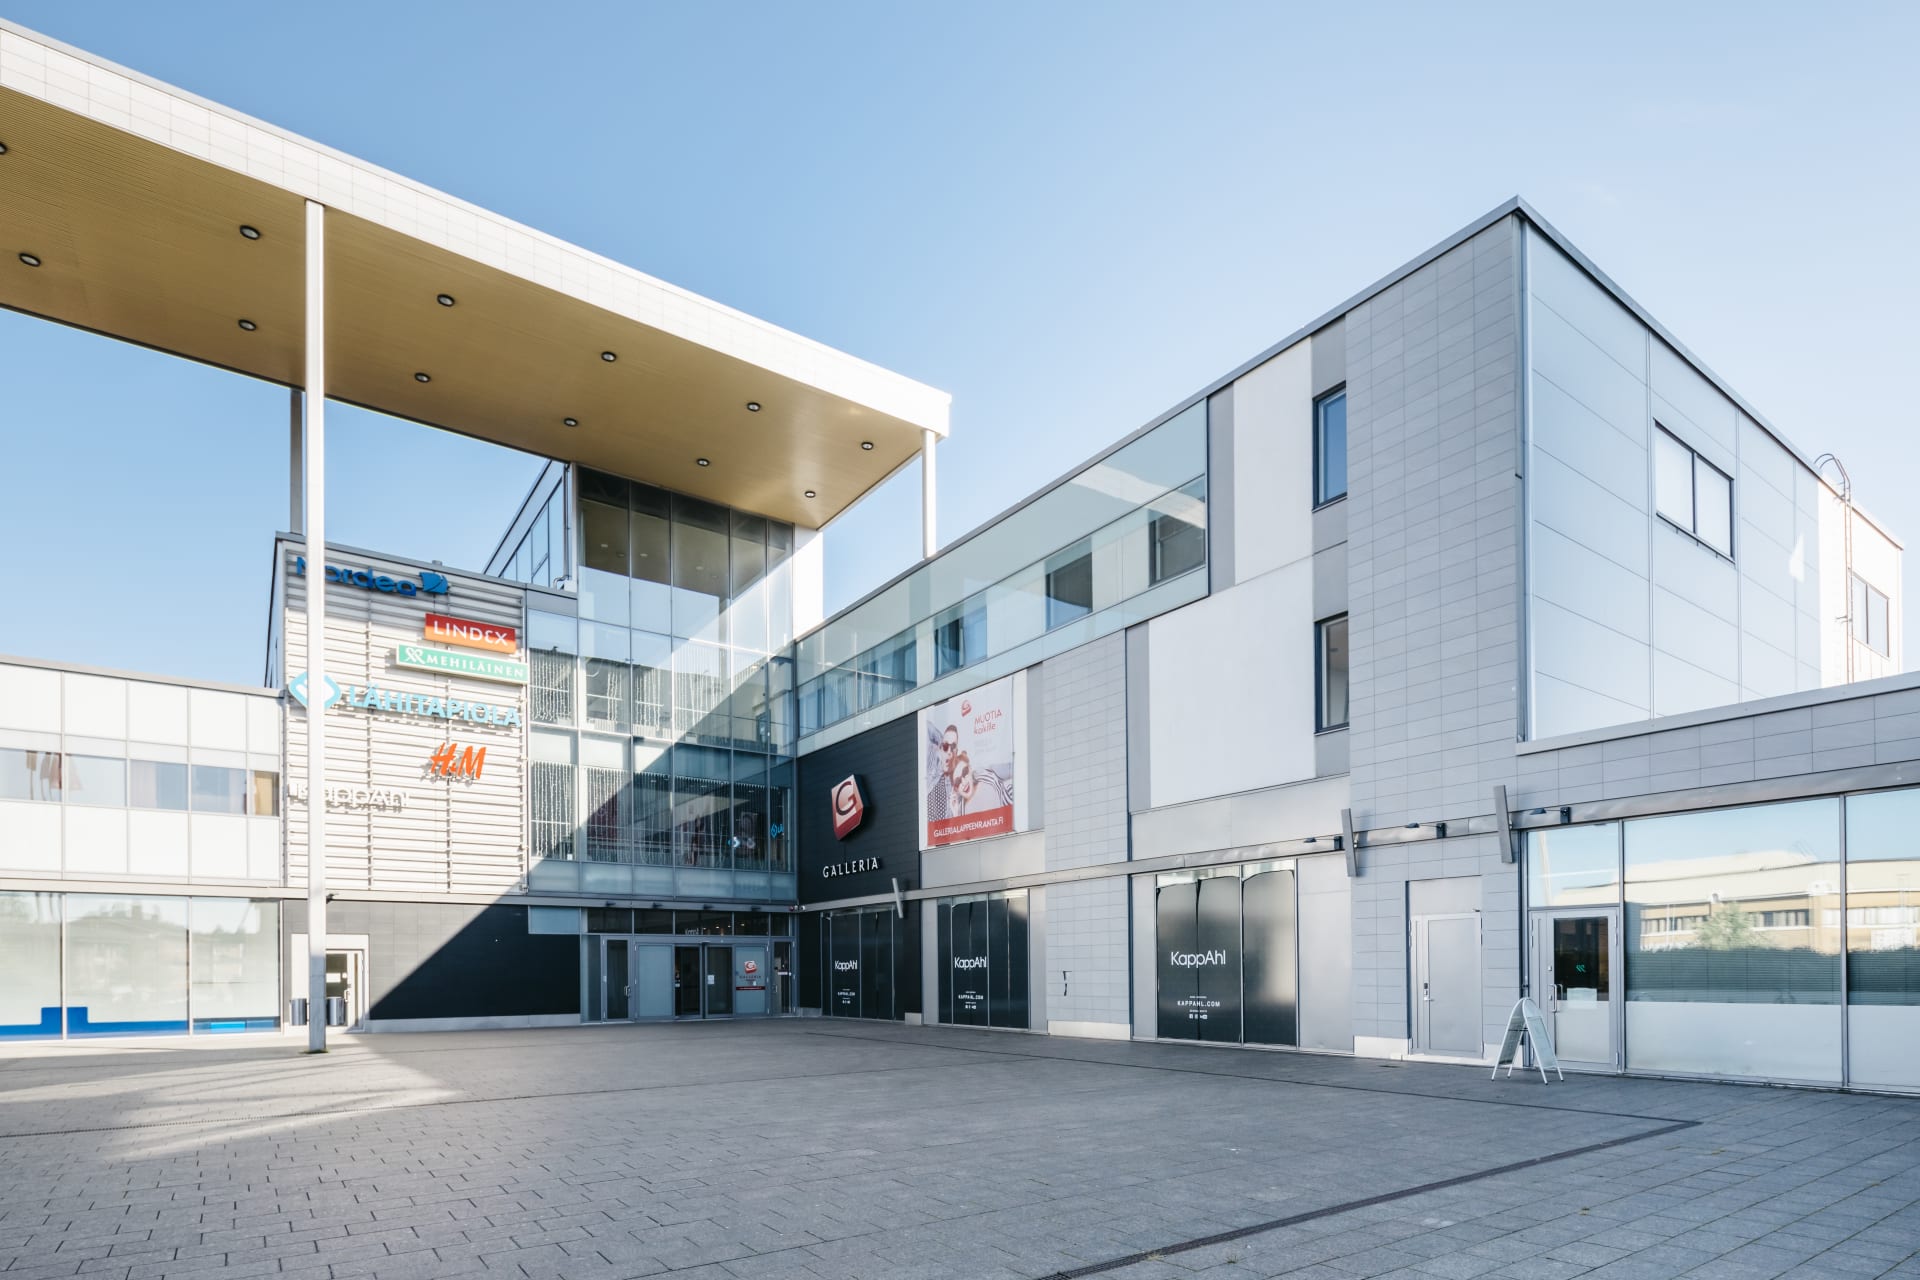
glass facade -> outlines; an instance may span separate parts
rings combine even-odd
[[[795,890],[790,838],[794,740],[791,672],[793,527],[583,469],[579,473],[581,543],[577,618],[535,611],[529,617],[532,885],[540,891],[790,900]]]
[[[1920,1090],[1920,834],[1920,790],[1906,789],[1701,811],[1527,832],[1527,905],[1538,910],[1623,911],[1624,1062],[1632,1070]]]
[[[279,902],[228,898],[0,892],[0,990],[0,1038],[27,1039],[119,1035],[270,1030],[279,1027]]]
[[[1044,656],[1045,645],[1068,647],[1205,594],[1207,406],[1202,401],[1113,451],[799,640],[796,649],[800,735],[812,734],[910,693],[935,700],[934,682],[973,666],[975,682],[1002,673],[978,664],[1017,663]]]
[[[561,482],[544,502],[513,552],[501,565],[498,576],[514,581],[550,589],[568,574],[566,523],[566,485]]]

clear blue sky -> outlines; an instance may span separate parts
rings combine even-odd
[[[874,4],[92,3],[8,0],[8,18],[954,393],[954,434],[940,456],[941,528],[949,538],[979,523],[1513,193],[1522,193],[1799,445],[1845,459],[1863,505],[1904,536],[1920,538],[1910,371],[1920,336],[1914,48],[1920,47],[1920,9],[1910,5],[1505,6]],[[0,598],[0,651],[247,683],[262,673],[271,533],[285,525],[285,391],[0,312],[0,532],[15,578]],[[361,412],[330,414],[329,534],[339,541],[478,567],[538,466],[534,460]],[[909,471],[829,532],[829,608],[878,584],[917,555],[917,475]]]

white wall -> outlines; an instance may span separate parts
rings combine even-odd
[[[1289,565],[1148,622],[1150,791],[1155,808],[1314,777],[1315,692],[1310,558]]]
[[[1301,340],[1233,383],[1233,550],[1235,579],[1243,582],[1308,556],[1312,553],[1313,453],[1311,340]]]

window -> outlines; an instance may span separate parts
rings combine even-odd
[[[1347,428],[1346,391],[1343,387],[1318,399],[1314,404],[1315,424],[1315,481],[1314,502],[1316,506],[1344,497],[1348,493],[1347,470]]]
[[[1348,616],[1343,614],[1316,624],[1318,687],[1317,703],[1318,711],[1317,727],[1320,731],[1346,727],[1348,720]]]
[[[126,760],[118,758],[70,754],[66,758],[65,780],[67,801],[73,804],[124,807],[127,799],[126,780]]]
[[[130,772],[130,805],[138,808],[176,810],[186,810],[188,806],[188,766],[183,763],[160,762],[136,759],[129,762]]]
[[[1657,424],[1654,442],[1655,493],[1656,512],[1663,518],[1728,558],[1732,556],[1732,505],[1730,477]]]
[[[1883,656],[1890,656],[1889,611],[1889,598],[1856,574],[1849,574],[1850,604],[1849,617],[1852,635],[1855,640]]]
[[[248,784],[247,771],[239,768],[196,764],[191,767],[191,806],[194,812],[244,814],[246,810],[246,797]]]
[[[279,798],[280,790],[279,775],[273,771],[253,770],[251,774],[252,784],[252,807],[250,812],[257,816],[279,816]]]
[[[1092,609],[1092,558],[1090,545],[1085,540],[1047,560],[1045,575],[1046,605],[1046,628],[1050,630],[1089,614]]]
[[[960,669],[986,656],[986,607],[984,596],[977,596],[935,617],[933,637],[936,677]]]
[[[1206,560],[1204,477],[1152,504],[1156,512],[1149,521],[1150,545],[1149,585],[1157,585],[1200,567]]]
[[[0,799],[39,800],[58,801],[61,797],[62,785],[61,755],[57,752],[0,748]]]

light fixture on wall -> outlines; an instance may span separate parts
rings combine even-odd
[[[430,383],[431,379],[430,375],[424,372],[415,372],[413,376],[416,382],[423,384]]]
[[[562,419],[563,425],[569,428],[575,428],[579,426],[579,419],[569,416]]]
[[[42,259],[38,256],[29,252],[21,252],[18,256],[20,262],[29,267],[38,267],[42,265]]]

